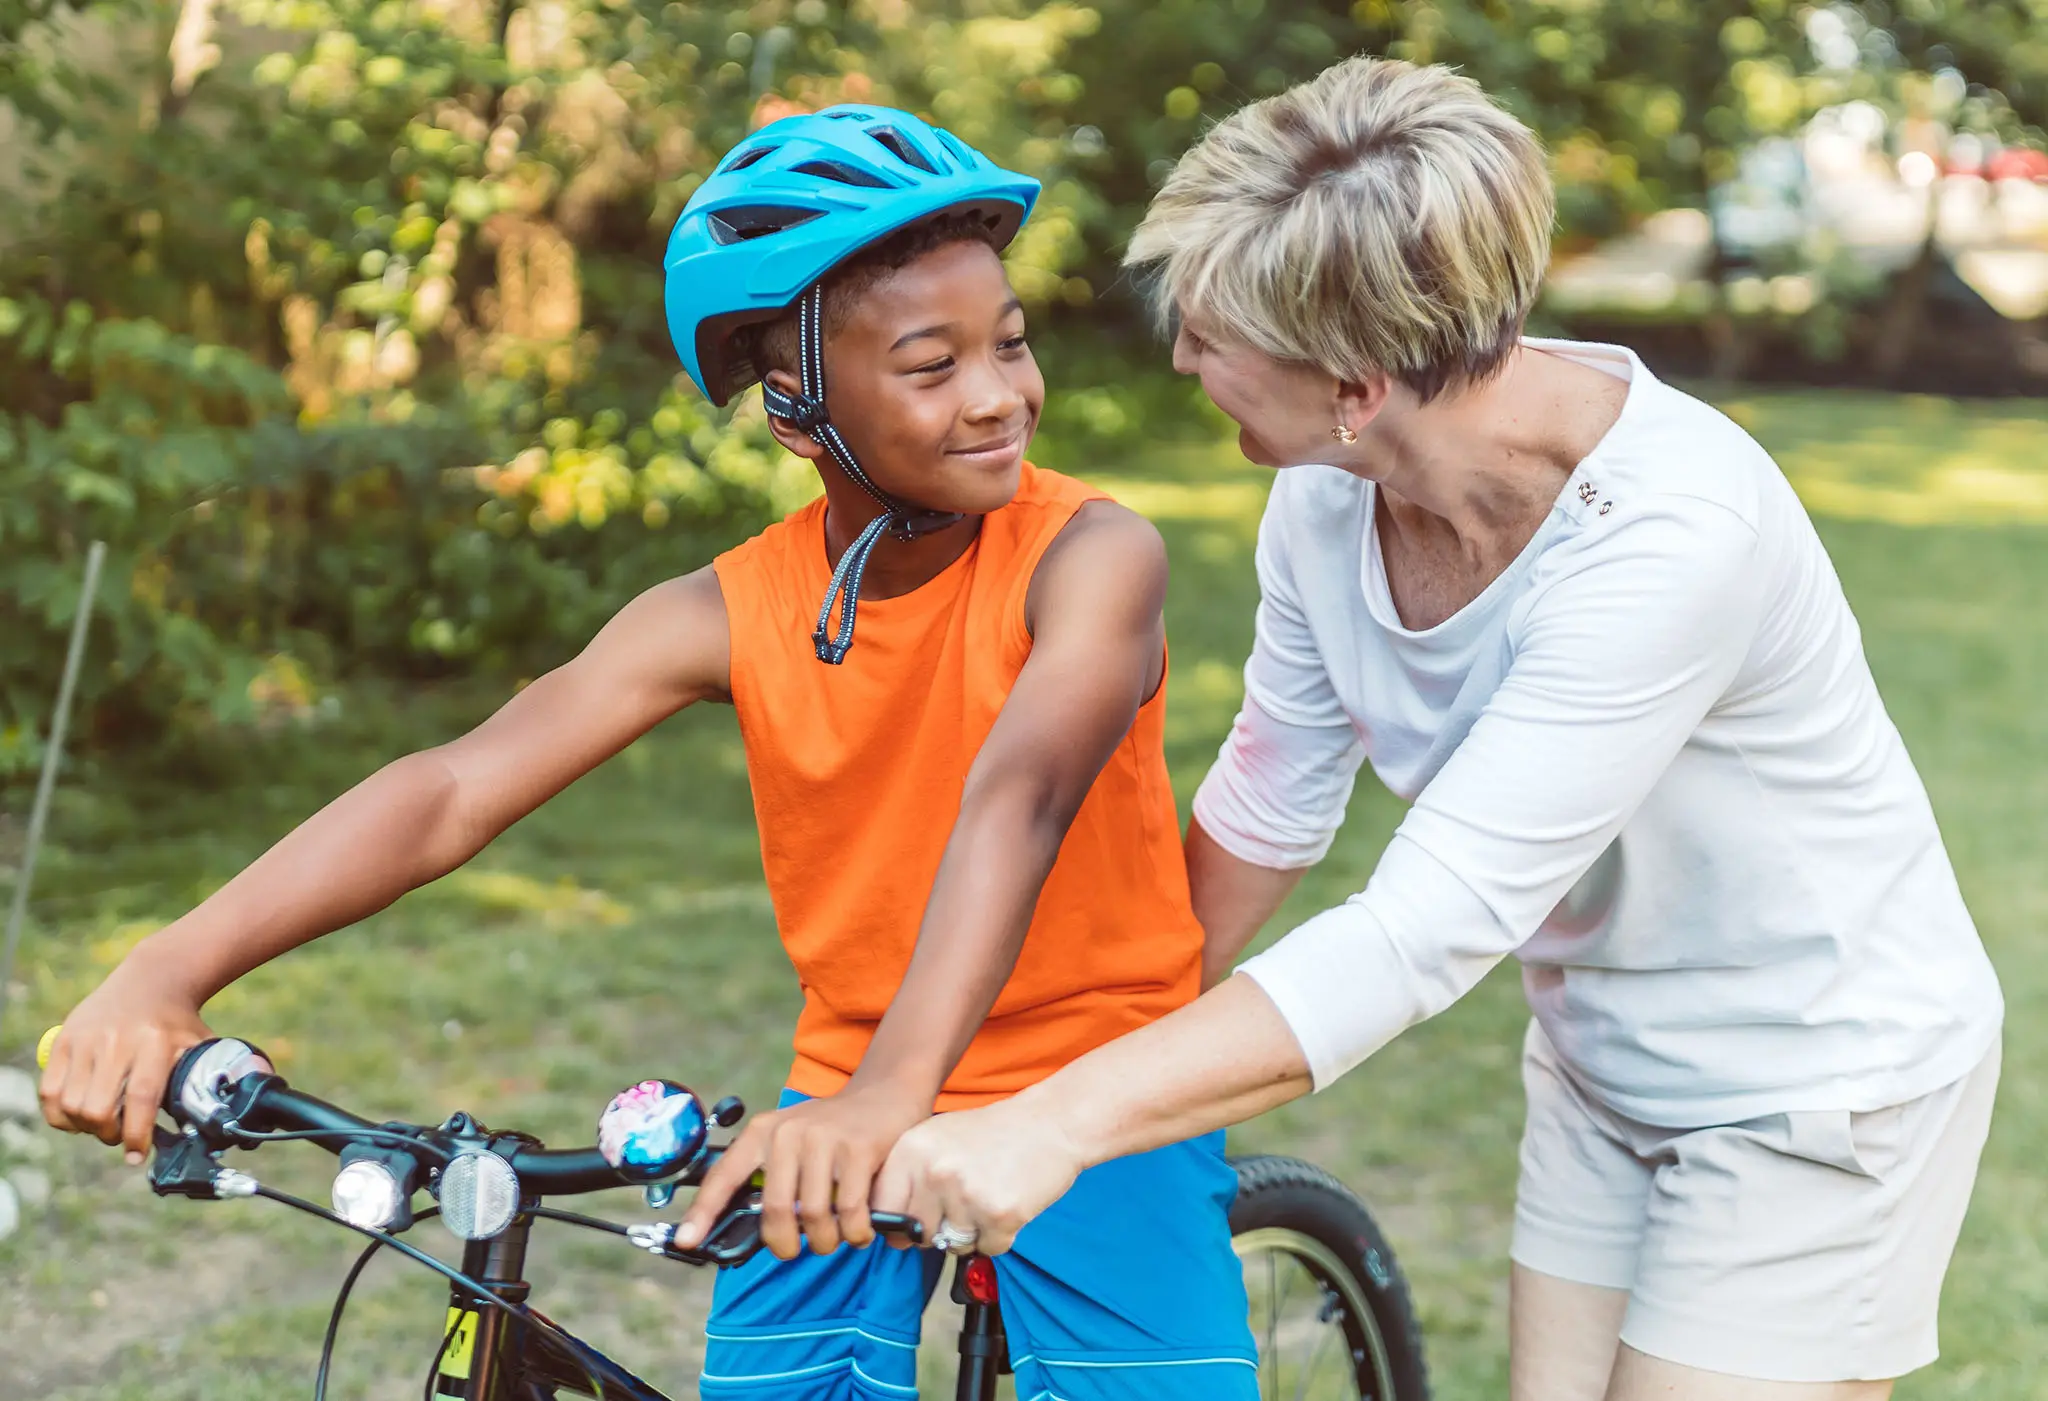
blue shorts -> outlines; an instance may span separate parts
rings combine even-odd
[[[1227,1215],[1237,1184],[1218,1133],[1089,1168],[1056,1203],[1021,1232],[1012,1251],[995,1258],[1002,1315],[1020,1401],[1132,1401],[1199,1396],[1217,1401],[1256,1401],[1257,1361],[1241,1268],[1232,1250]],[[743,1266],[718,1272],[700,1395],[766,1401],[897,1401],[917,1396],[916,1351],[924,1309],[945,1261],[932,1250],[898,1250],[879,1245],[782,1262],[764,1251]],[[805,1098],[785,1090],[784,1108]]]

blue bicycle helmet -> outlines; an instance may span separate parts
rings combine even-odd
[[[799,391],[788,395],[764,383],[764,406],[770,414],[789,421],[825,448],[842,470],[883,508],[840,558],[811,638],[820,661],[839,665],[851,646],[860,587],[867,560],[885,532],[906,540],[958,522],[959,515],[924,510],[883,492],[862,469],[827,413],[823,365],[822,280],[833,268],[898,231],[939,215],[966,214],[983,219],[999,249],[1012,239],[1036,201],[1040,182],[999,168],[949,134],[897,109],[848,104],[774,122],[737,145],[692,196],[672,232],[665,259],[665,305],[671,335],[686,370],[705,395],[718,405],[763,376],[734,335],[747,325],[775,320],[795,305],[799,313]],[[834,600],[843,600],[837,633],[829,630]]]
[[[760,377],[759,369],[732,348],[733,333],[745,325],[774,320],[839,263],[914,222],[947,213],[973,213],[987,222],[998,248],[1006,246],[1031,211],[1041,187],[1037,180],[1001,169],[959,140],[907,112],[874,106],[847,104],[775,121],[738,143],[688,201],[667,245],[665,304],[670,333],[687,373],[710,400],[720,406]]]

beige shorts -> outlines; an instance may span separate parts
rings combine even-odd
[[[1511,1257],[1520,1265],[1556,1278],[1629,1292],[1621,1340],[1642,1353],[1703,1370],[1768,1381],[1820,1382],[1889,1379],[1926,1365],[1938,1355],[1936,1316],[1941,1284],[1961,1227],[1989,1124],[1999,1069],[1998,1046],[1965,1078],[1909,1103],[1873,1112],[1823,1111],[1783,1113],[1723,1127],[1665,1130],[1624,1118],[1597,1103],[1561,1064],[1547,1036],[1532,1021],[1522,1064],[1528,1102]]]

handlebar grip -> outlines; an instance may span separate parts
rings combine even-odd
[[[38,1069],[47,1069],[56,1040],[62,1029],[62,1023],[50,1027],[43,1033],[37,1045],[36,1058]]]
[[[912,1245],[923,1246],[925,1242],[922,1222],[916,1217],[894,1212],[870,1211],[870,1220],[878,1233],[884,1235],[903,1235]]]

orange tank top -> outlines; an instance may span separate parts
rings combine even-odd
[[[804,988],[789,1085],[813,1097],[838,1091],[856,1068],[905,974],[970,768],[1030,652],[1025,593],[1044,550],[1080,507],[1103,493],[1026,464],[1016,498],[984,518],[977,540],[935,579],[901,598],[861,600],[854,644],[839,667],[817,660],[810,635],[830,576],[821,499],[715,560],[731,632],[731,690],[744,742],[766,876],[782,938]],[[1017,965],[937,1102],[944,1111],[1009,1096],[1100,1045],[1186,1004],[1198,993],[1202,932],[1192,912],[1177,819],[1163,753],[1163,679],[1085,798],[1045,882]]]

